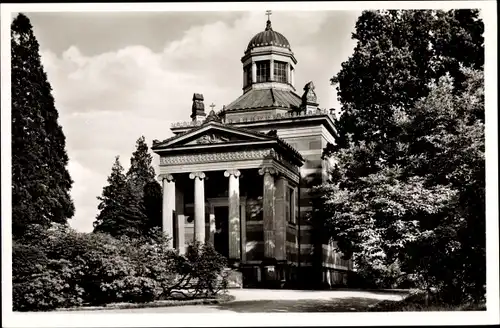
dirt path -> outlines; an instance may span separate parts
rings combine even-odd
[[[97,311],[100,313],[236,313],[277,312],[351,312],[364,311],[370,307],[383,300],[391,300],[396,301],[402,299],[405,295],[397,294],[376,292],[360,291],[318,291],[282,290],[239,289],[233,289],[228,292],[235,297],[234,301],[225,304],[213,305],[192,305],[157,308],[147,308]],[[79,311],[79,313],[96,313],[96,311]]]

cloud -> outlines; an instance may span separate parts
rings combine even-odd
[[[156,52],[143,45],[131,45],[91,56],[85,55],[84,50],[78,48],[78,40],[59,55],[48,49],[43,49],[41,56],[51,85],[65,135],[70,163],[69,170],[75,182],[72,192],[76,208],[75,218],[70,221],[72,225],[82,231],[90,231],[97,212],[96,196],[100,195],[115,156],[119,154],[126,169],[137,138],[143,134],[149,143],[154,139],[164,139],[171,136],[170,127],[172,122],[189,120],[192,93],[204,93],[206,107],[214,101],[218,110],[242,94],[242,69],[240,59],[251,37],[265,27],[265,18],[260,12],[242,15],[231,22],[216,21],[209,24],[192,26],[184,32],[180,39],[167,42],[162,50]],[[332,60],[332,54],[321,51],[322,42],[307,42],[322,32],[322,25],[331,18],[327,12],[299,13],[285,12],[272,20],[274,29],[283,33],[288,38],[299,61],[296,87],[301,94],[307,71],[299,73],[307,64],[300,65],[301,60],[315,63]],[[329,72],[317,82],[318,96],[331,92],[327,78],[335,72]],[[159,38],[169,31],[158,31]],[[320,66],[315,71],[325,71]]]

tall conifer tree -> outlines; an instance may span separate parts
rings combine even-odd
[[[146,220],[142,206],[137,201],[130,186],[127,182],[123,172],[124,170],[119,160],[119,156],[117,156],[113,165],[111,173],[107,180],[109,184],[103,188],[102,196],[97,198],[101,201],[98,207],[100,211],[94,223],[94,232],[104,232],[117,237],[121,236],[138,237],[142,235],[144,225]]]
[[[150,152],[144,136],[141,136],[136,143],[136,148],[130,160],[131,165],[126,175],[127,181],[133,192],[137,200],[142,206],[144,210],[144,214],[148,221],[144,223],[145,234],[152,228],[161,226],[162,194],[162,190],[161,186],[157,180],[152,163],[153,158]]]
[[[14,20],[11,25],[12,123],[12,208],[13,233],[14,237],[21,236],[30,224],[39,224],[46,227],[53,222],[64,223],[74,215],[74,205],[69,193],[73,182],[67,169],[68,159],[65,147],[65,137],[61,127],[58,122],[58,114],[51,92],[52,90],[40,60],[39,45],[33,33],[31,24],[27,16],[21,13]]]

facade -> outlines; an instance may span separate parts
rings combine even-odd
[[[175,136],[163,141],[154,140],[152,149],[160,158],[160,178],[163,188],[163,230],[173,237],[172,245],[182,253],[190,241],[211,242],[219,252],[228,258],[231,267],[242,274],[244,287],[259,286],[292,287],[300,285],[312,287],[344,285],[352,265],[351,261],[344,260],[334,250],[334,244],[323,237],[321,232],[310,223],[311,187],[324,181],[329,163],[322,159],[322,149],[329,143],[335,143],[334,112],[318,108],[313,82],[306,84],[302,97],[297,94],[294,84],[294,74],[297,61],[286,38],[273,30],[269,19],[265,30],[252,37],[241,60],[243,67],[243,94],[216,114],[213,110],[206,116],[203,94],[194,94],[190,121],[174,123],[171,129]]]

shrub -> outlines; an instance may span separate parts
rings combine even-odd
[[[38,274],[43,272],[47,266],[48,260],[43,251],[38,248],[34,246],[22,244],[14,242],[12,248],[13,261],[12,266],[13,272],[12,272],[14,279],[19,279],[21,280],[26,277],[34,274]]]
[[[119,280],[115,280],[112,284],[114,288],[118,291],[119,295],[119,300],[126,302],[139,303],[150,302],[158,299],[158,297],[162,294],[163,290],[159,282],[153,279],[145,277],[140,277],[129,276]]]
[[[83,288],[74,282],[72,279],[74,275],[74,269],[69,261],[63,260],[49,260],[47,268],[43,273],[36,273],[29,276],[25,276],[24,279],[17,279],[13,284],[13,309],[16,311],[38,311],[49,310],[61,307],[68,307],[79,306],[83,304]]]
[[[224,271],[227,265],[227,260],[223,256],[216,252],[213,246],[209,243],[206,244],[194,243],[188,247],[185,257],[178,260],[178,271],[181,277],[175,287],[185,290],[183,292],[171,290],[171,292],[177,292],[190,297],[209,297],[217,295],[220,292],[226,290],[227,286],[227,272]]]
[[[212,297],[227,287],[227,278],[224,272],[226,261],[210,244],[204,245],[196,244],[189,246],[186,256],[180,256],[177,251],[168,248],[167,239],[162,233],[156,233],[135,239],[125,237],[118,239],[104,233],[79,233],[63,225],[55,225],[47,230],[33,230],[31,238],[26,238],[23,243],[15,242],[13,249],[13,295],[15,311],[36,311],[85,305],[102,305],[117,302],[148,302],[163,298],[171,297],[180,290],[185,297]]]

